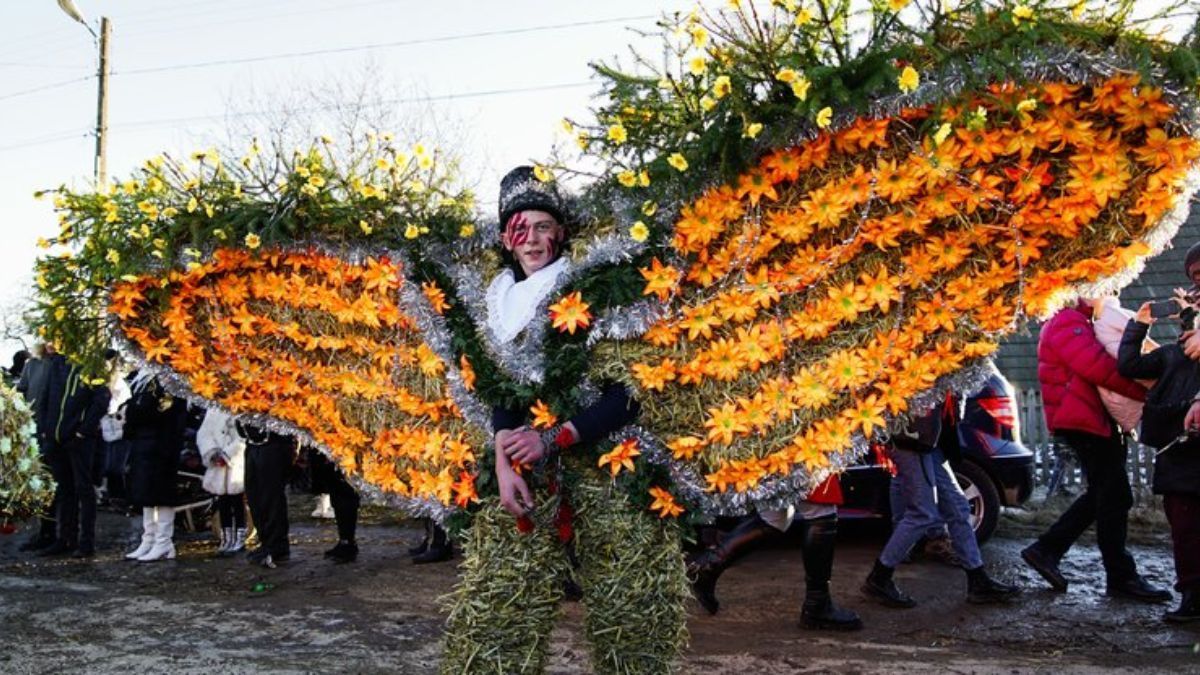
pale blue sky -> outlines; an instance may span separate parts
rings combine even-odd
[[[109,154],[109,177],[119,177],[160,151],[189,152],[202,140],[221,134],[228,109],[241,110],[237,98],[256,91],[253,109],[263,109],[262,94],[363,73],[371,63],[384,89],[440,97],[552,85],[575,85],[550,90],[456,98],[433,103],[440,117],[453,119],[469,141],[465,173],[478,182],[482,198],[489,198],[499,178],[511,166],[548,153],[563,115],[583,116],[596,89],[587,62],[620,53],[635,36],[627,28],[650,29],[660,12],[690,8],[691,2],[524,0],[520,2],[369,0],[75,0],[93,25],[104,14],[113,21]],[[96,97],[95,44],[85,28],[69,19],[52,0],[7,0],[0,4],[0,130],[0,308],[29,276],[37,251],[34,241],[57,231],[50,204],[32,199],[32,192],[64,183],[83,187],[91,180]],[[459,36],[442,41],[196,68],[175,68],[183,65]],[[24,91],[72,80],[80,81],[17,96]],[[9,344],[0,354],[6,364]],[[130,72],[158,68],[160,72]]]

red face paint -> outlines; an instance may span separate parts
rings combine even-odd
[[[529,236],[529,228],[523,211],[512,215],[506,224],[503,240],[504,245],[511,250],[525,243]]]

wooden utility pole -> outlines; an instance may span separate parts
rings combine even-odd
[[[97,190],[102,189],[107,179],[107,169],[106,165],[107,153],[108,107],[108,83],[110,71],[109,51],[111,32],[111,21],[106,17],[102,17],[99,41],[98,102],[97,111],[96,146],[94,170]]]

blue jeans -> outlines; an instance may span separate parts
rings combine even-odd
[[[896,567],[903,561],[912,547],[934,526],[944,521],[948,528],[953,548],[967,569],[980,568],[983,564],[974,532],[969,521],[969,506],[940,450],[922,453],[893,447],[892,459],[897,469],[897,476],[892,480],[898,483],[903,512],[880,556],[880,562],[889,567]]]

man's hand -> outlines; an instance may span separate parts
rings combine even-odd
[[[525,464],[532,464],[543,458],[546,453],[539,433],[527,427],[522,427],[517,429],[498,432],[496,436],[496,446],[502,453],[510,459]]]
[[[530,490],[524,480],[513,471],[507,460],[502,456],[496,456],[496,472],[501,504],[509,513],[518,518],[524,515],[535,506]]]
[[[1193,331],[1189,334],[1185,334],[1185,338],[1183,344],[1183,349],[1186,355],[1193,360],[1200,361],[1200,331]]]
[[[1145,302],[1139,307],[1134,316],[1134,320],[1140,323],[1148,325],[1152,325],[1155,321],[1151,313],[1151,302]]]

